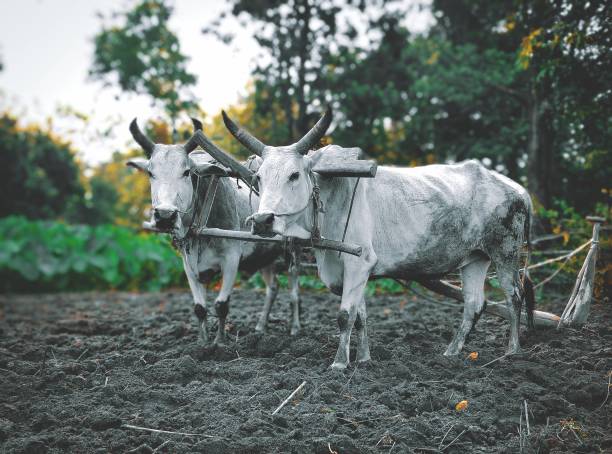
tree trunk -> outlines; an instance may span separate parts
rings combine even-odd
[[[527,172],[529,189],[536,197],[539,203],[550,208],[554,192],[555,164],[553,146],[553,132],[552,115],[550,103],[539,91],[533,82],[528,105],[529,127],[528,155]]]
[[[297,137],[300,137],[308,132],[308,125],[306,112],[307,104],[305,97],[306,71],[306,62],[308,58],[309,50],[309,38],[311,14],[311,6],[308,0],[303,0],[300,5],[303,6],[303,13],[299,15],[299,20],[301,27],[300,32],[298,58],[299,58],[298,73],[298,79],[296,89],[296,96],[298,105],[297,130]]]

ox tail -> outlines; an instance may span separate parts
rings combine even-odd
[[[522,283],[523,285],[523,297],[526,304],[527,325],[529,330],[534,330],[534,311],[536,302],[533,282],[530,278],[528,268],[530,260],[531,250],[531,243],[530,239],[532,224],[532,213],[533,209],[530,197],[527,194],[527,212],[524,229],[524,236],[526,244],[526,258],[524,266]]]

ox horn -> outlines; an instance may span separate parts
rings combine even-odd
[[[197,119],[192,117],[191,119],[193,124],[194,130],[194,132],[198,130],[203,130],[203,125],[201,121]]]
[[[198,144],[196,140],[194,135],[192,135],[192,137],[185,143],[184,148],[186,153],[188,154],[196,148],[197,148]],[[202,122],[197,119],[192,117],[191,119],[193,124],[194,130],[194,134],[198,131],[202,131],[203,127]]]
[[[137,119],[135,117],[130,124],[129,128],[132,135],[134,139],[144,150],[147,157],[150,158],[152,154],[155,145],[146,135],[142,133],[137,123]]]
[[[324,114],[310,131],[297,142],[293,146],[297,152],[303,155],[307,154],[321,139],[325,134],[330,125],[333,116],[331,106],[328,106]]]
[[[242,128],[229,118],[225,111],[222,111],[222,115],[225,126],[236,139],[250,151],[258,156],[261,156],[266,145],[260,141],[247,131]]]

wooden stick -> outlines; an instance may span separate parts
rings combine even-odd
[[[267,242],[282,243],[286,241],[282,236],[278,235],[267,237],[251,234],[250,232],[231,230],[227,230],[215,228],[203,228],[194,232],[198,235],[208,237],[231,239],[254,242]],[[361,256],[362,250],[361,246],[322,238],[320,239],[304,239],[294,238],[293,240],[295,245],[312,247],[322,249],[333,250],[342,252],[357,256]]]
[[[460,287],[451,284],[442,280],[423,280],[417,282],[426,288],[432,291],[454,299],[463,303],[463,295]],[[540,326],[556,327],[560,319],[557,315],[550,313],[536,310],[534,313],[534,325]],[[508,319],[511,316],[509,310],[504,302],[497,302],[486,300],[486,312]],[[522,322],[526,321],[522,317]]]
[[[440,451],[444,451],[457,441],[467,430],[464,430],[448,444],[441,449]]]
[[[196,223],[198,219],[202,219],[202,226],[206,228],[214,201],[217,189],[219,182],[219,176],[212,176],[208,187],[206,193],[203,205],[201,211],[196,219]]]
[[[375,161],[363,160],[348,161],[344,159],[340,161],[329,162],[323,158],[313,167],[312,171],[317,173],[325,177],[358,177],[371,178],[375,177],[377,169],[377,165]]]
[[[525,418],[527,430],[527,435],[530,436],[530,426],[529,422],[528,409],[527,402],[525,399],[524,402]]]
[[[277,414],[306,384],[306,381],[303,381],[274,411],[272,414],[273,415]]]
[[[253,180],[254,173],[234,158],[228,153],[222,150],[218,147],[203,134],[203,132],[198,130],[194,135],[194,139],[198,145],[212,156],[216,160],[233,171],[248,185],[253,185],[254,189],[257,194],[259,189],[256,181]]]
[[[155,429],[138,426],[131,425],[125,424],[121,427],[137,430],[141,430],[150,432],[155,433],[161,433],[177,435],[190,436],[198,436],[210,438],[220,438],[215,436],[210,435],[193,433],[189,433],[170,431]]]

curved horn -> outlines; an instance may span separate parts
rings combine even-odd
[[[143,134],[139,127],[137,123],[137,119],[135,117],[130,124],[129,129],[134,139],[144,150],[147,157],[150,158],[152,154],[155,145],[147,136]]]
[[[195,135],[192,135],[189,140],[185,143],[183,147],[186,153],[188,154],[194,150],[198,145],[197,141],[195,139]],[[197,129],[196,128],[196,132],[201,130]]]
[[[222,115],[225,126],[236,139],[250,151],[256,155],[261,156],[265,145],[260,141],[248,132],[240,127],[229,118],[225,111],[222,111]]]
[[[202,122],[197,119],[192,117],[191,119],[193,124],[194,130],[195,131],[199,130],[203,130],[203,127]]]
[[[333,116],[331,106],[328,106],[326,111],[313,128],[296,143],[293,146],[296,151],[301,154],[304,155],[316,145],[325,134],[330,125]]]

